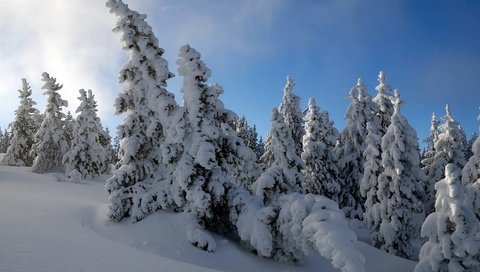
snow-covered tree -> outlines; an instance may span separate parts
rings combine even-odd
[[[400,114],[400,106],[401,102],[398,90],[395,90],[395,97],[393,102],[394,110],[389,127],[382,139],[382,165],[384,169],[378,178],[378,187],[377,191],[378,203],[373,204],[372,212],[375,229],[372,233],[372,244],[390,253],[407,258],[413,258],[412,240],[418,233],[420,227],[413,221],[414,216],[422,211],[421,197],[423,193],[424,174],[420,167],[420,157],[418,145],[418,139],[415,130],[409,125],[407,120]]]
[[[63,156],[63,162],[65,165],[67,178],[75,180],[95,178],[101,174],[107,169],[106,164],[107,164],[106,151],[100,142],[99,137],[103,132],[101,125],[98,121],[95,104],[94,97],[91,90],[88,90],[88,95],[85,90],[81,89],[79,99],[81,102],[75,113],[79,113],[74,123],[73,137],[69,151]]]
[[[466,159],[469,160],[469,158],[471,158],[473,154],[473,148],[474,144],[478,137],[478,133],[474,132],[473,132],[467,143],[466,155]]]
[[[48,73],[44,72],[42,75],[42,80],[46,84],[41,88],[45,90],[44,95],[48,95],[46,108],[43,121],[34,137],[35,141],[34,145],[32,146],[33,154],[36,154],[32,167],[32,171],[38,173],[43,173],[58,167],[62,165],[62,159],[68,148],[65,133],[63,129],[63,119],[65,118],[65,114],[61,112],[62,108],[68,106],[68,102],[62,99],[60,94],[57,92],[64,86],[57,83],[55,78],[51,77]]]
[[[432,171],[437,170],[431,167],[434,161],[435,155],[435,142],[438,140],[439,130],[438,126],[439,122],[436,116],[433,112],[431,121],[430,134],[424,141],[427,145],[421,161],[422,169],[424,172],[426,177],[424,189],[425,194],[423,199],[425,215],[427,215],[434,211],[435,201],[435,192],[434,188],[435,184],[438,180],[434,180],[440,176]]]
[[[258,152],[260,148],[259,146],[261,143],[259,142],[257,130],[255,125],[252,127],[248,125],[248,122],[244,116],[242,116],[242,117],[235,120],[234,123],[234,127],[239,137],[243,139],[245,143],[246,146],[250,148],[257,154],[257,150]],[[260,156],[256,155],[259,159],[261,155]]]
[[[262,164],[262,168],[265,169],[269,167],[273,164],[274,160],[273,148],[272,143],[272,134],[269,132],[268,132],[265,139],[263,147],[263,154],[261,155],[260,160]]]
[[[474,142],[472,143],[471,150],[472,154],[468,161],[465,165],[462,171],[462,183],[465,185],[471,185],[475,184],[480,185],[480,138],[476,137]],[[477,118],[480,122],[480,114]],[[478,212],[480,215],[480,210]]]
[[[378,80],[379,84],[374,88],[378,91],[377,95],[373,98],[373,102],[375,102],[378,106],[376,113],[377,116],[379,117],[381,129],[381,134],[384,135],[390,123],[391,117],[393,113],[393,105],[391,101],[392,96],[387,92],[393,90],[386,82],[386,76],[383,71],[379,71]]]
[[[366,138],[368,134],[367,127],[367,122],[372,119],[375,106],[367,92],[362,80],[358,79],[357,84],[351,89],[349,98],[351,102],[345,117],[347,123],[342,133],[341,142],[338,146],[336,151],[339,157],[339,165],[341,186],[341,190],[339,200],[340,205],[348,217],[355,218],[353,217],[362,218],[363,210],[362,206],[364,201],[360,194],[359,186],[363,176],[364,162],[364,157],[363,153],[367,147]]]
[[[292,92],[294,87],[295,83],[291,77],[287,75],[287,82],[284,88],[283,100],[279,109],[279,110],[283,115],[285,124],[290,128],[292,136],[295,146],[295,151],[298,156],[300,156],[302,149],[302,138],[304,134],[303,121],[303,113],[300,107],[300,97]]]
[[[445,166],[449,163],[453,163],[458,169],[462,169],[466,162],[465,157],[465,147],[462,141],[462,137],[463,131],[457,121],[452,116],[448,105],[446,105],[446,114],[444,117],[445,123],[439,126],[440,132],[434,145],[435,150],[433,159],[430,165],[430,169],[426,178],[429,184],[433,184],[444,178]]]
[[[121,142],[118,167],[107,181],[106,190],[110,196],[108,216],[110,220],[118,221],[127,216],[131,216],[132,221],[137,221],[141,219],[147,214],[159,208],[157,201],[163,200],[150,191],[170,175],[165,172],[165,166],[162,162],[160,146],[163,142],[172,117],[177,107],[173,94],[166,90],[167,80],[174,76],[168,71],[167,62],[162,56],[165,51],[159,47],[157,39],[146,21],[146,15],[140,14],[132,10],[120,0],[108,0],[106,5],[118,18],[117,24],[113,31],[121,34],[122,48],[128,52],[128,61],[120,72],[119,82],[123,84],[123,91],[119,94],[115,101],[116,114],[125,114],[124,122],[117,128],[118,138]]]
[[[421,232],[422,236],[429,238],[421,248],[419,258],[419,262],[415,268],[415,272],[450,272],[473,271],[480,271],[480,223],[465,200],[467,195],[466,189],[460,181],[460,170],[456,164],[452,163],[448,163],[445,168],[445,178],[436,183],[435,188],[437,192],[436,195],[435,212],[431,213],[426,219],[423,224]]]
[[[2,134],[0,130],[0,153],[6,153],[9,147],[11,138],[12,136],[9,130],[5,129]]]
[[[300,157],[296,155],[295,146],[292,136],[291,130],[284,122],[283,116],[275,107],[272,111],[272,128],[270,133],[271,137],[270,146],[273,158],[273,162],[255,182],[252,186],[253,192],[257,195],[263,197],[264,203],[268,205],[277,200],[280,194],[296,192],[302,192],[302,185],[304,181],[304,177],[302,172],[303,162]]]
[[[301,157],[305,164],[303,173],[305,178],[303,188],[305,192],[314,194],[323,195],[333,200],[338,201],[338,194],[340,191],[340,186],[338,178],[339,172],[337,166],[337,159],[334,152],[338,132],[333,126],[333,122],[329,120],[327,112],[321,112],[314,99],[310,98],[308,106],[308,111],[304,119],[305,123],[305,134],[303,137],[303,150]]]
[[[184,77],[183,90],[184,107],[177,111],[165,142],[162,146],[164,161],[172,166],[174,179],[173,190],[177,185],[180,192],[173,191],[171,196],[177,205],[181,206],[185,203],[191,219],[188,229],[188,237],[192,244],[207,251],[214,251],[216,247],[215,241],[203,228],[220,233],[234,233],[234,228],[229,219],[228,199],[227,194],[232,188],[247,187],[259,176],[259,169],[256,163],[256,155],[244,142],[237,134],[229,124],[237,116],[225,108],[219,98],[224,89],[217,85],[210,85],[206,83],[210,75],[210,71],[201,59],[200,53],[188,45],[180,47],[178,63],[178,73]]]
[[[102,133],[99,136],[99,141],[105,150],[106,158],[106,169],[104,170],[108,171],[109,169],[109,165],[114,164],[115,164],[116,160],[116,154],[114,149],[112,145],[112,141],[109,128],[107,127],[104,129],[102,129]],[[101,120],[98,118],[97,116],[98,120]]]
[[[33,138],[38,128],[38,125],[35,121],[34,116],[38,114],[38,110],[34,106],[37,104],[31,98],[32,91],[30,86],[24,77],[22,80],[22,89],[18,90],[20,100],[20,104],[18,108],[15,112],[15,121],[11,124],[12,132],[12,137],[10,141],[10,145],[2,160],[2,164],[13,166],[31,166],[34,158],[30,153],[33,143]]]

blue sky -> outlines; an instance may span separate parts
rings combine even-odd
[[[227,107],[246,117],[263,134],[269,130],[271,109],[280,103],[287,75],[291,75],[297,83],[293,91],[302,98],[302,106],[306,108],[308,97],[314,97],[321,108],[328,111],[338,128],[342,129],[345,123],[343,119],[348,103],[345,98],[358,77],[362,77],[371,94],[375,95],[376,78],[380,70],[385,71],[389,85],[400,90],[405,103],[402,112],[416,129],[421,139],[428,133],[431,112],[443,117],[445,104],[449,103],[453,114],[469,134],[478,130],[477,116],[480,110],[480,1],[327,1],[257,0],[231,1],[125,0],[131,7],[147,15],[170,65],[170,70],[175,73],[178,48],[186,42],[202,53],[203,59],[212,72],[211,82],[217,82],[226,89],[222,99]],[[70,109],[73,113],[78,105],[78,88],[93,89],[99,101],[100,115],[105,125],[112,129],[121,122],[122,117],[114,117],[112,103],[121,86],[117,82],[118,73],[127,56],[121,49],[118,36],[110,31],[115,26],[115,19],[99,0],[36,0],[0,0],[0,34],[3,38],[0,44],[0,98],[5,104],[0,109],[0,126],[4,127],[11,121],[18,102],[16,90],[21,86],[20,78],[27,77],[33,87],[34,97],[43,112],[45,98],[41,94],[41,72],[47,71],[65,85],[60,94],[70,102]],[[176,94],[179,104],[182,79],[178,76],[168,82],[170,91]]]

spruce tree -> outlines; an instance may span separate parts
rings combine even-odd
[[[434,112],[431,120],[430,134],[424,141],[427,145],[421,161],[422,169],[424,172],[426,177],[425,184],[425,197],[423,197],[425,214],[427,215],[434,211],[435,201],[435,192],[434,187],[438,177],[439,173],[438,174],[434,172],[434,168],[432,168],[432,164],[434,160],[435,156],[435,142],[437,141],[439,133],[438,121]]]
[[[289,127],[292,132],[292,138],[294,142],[296,155],[300,156],[302,149],[302,138],[304,134],[303,121],[303,113],[300,107],[300,97],[293,93],[293,88],[295,83],[291,77],[287,75],[287,82],[284,88],[283,100],[281,106],[279,110],[283,115],[285,124]]]
[[[474,144],[478,137],[478,133],[474,132],[473,132],[470,137],[470,138],[467,143],[466,156],[466,158],[467,160],[472,157],[473,153],[473,148]]]
[[[86,91],[81,88],[79,100],[82,102],[75,112],[79,114],[74,122],[73,137],[70,148],[63,158],[63,162],[65,165],[67,178],[75,180],[86,179],[91,179],[96,177],[103,173],[106,169],[107,160],[105,148],[100,143],[99,137],[103,132],[101,125],[97,116],[94,98],[91,90],[88,90],[88,96]]]
[[[335,201],[338,201],[338,195],[340,191],[340,186],[338,178],[339,172],[337,166],[337,160],[333,151],[335,147],[338,131],[333,127],[333,123],[329,120],[327,112],[321,112],[313,98],[309,98],[308,111],[304,119],[305,123],[305,134],[303,137],[303,150],[301,157],[305,164],[303,172],[305,179],[303,187],[304,192],[314,194],[323,195]]]
[[[68,111],[66,116],[63,121],[63,128],[65,135],[66,140],[67,142],[67,146],[70,147],[73,139],[74,138],[74,134],[75,120],[70,112],[71,111]]]
[[[340,205],[348,217],[355,218],[362,218],[363,214],[363,205],[364,201],[361,196],[359,186],[363,176],[364,163],[365,163],[363,154],[366,148],[367,122],[373,118],[374,106],[367,92],[362,80],[358,79],[357,84],[351,89],[349,98],[351,102],[345,117],[347,123],[342,133],[341,142],[338,146],[336,151],[339,157],[339,165],[341,185],[341,190],[339,200]]]
[[[22,80],[22,89],[18,90],[20,100],[20,104],[18,108],[15,112],[15,121],[11,124],[12,130],[12,137],[10,141],[10,145],[2,160],[2,163],[10,166],[31,166],[34,158],[30,153],[30,151],[34,142],[33,138],[38,128],[38,125],[35,121],[34,116],[38,114],[38,110],[34,106],[37,104],[31,99],[32,89],[24,77]]]
[[[377,194],[379,202],[373,205],[373,214],[378,214],[379,216],[374,218],[376,235],[373,235],[372,243],[376,246],[388,252],[404,258],[413,258],[412,239],[415,238],[419,228],[413,219],[415,214],[420,214],[422,205],[421,200],[423,193],[423,187],[424,176],[420,166],[420,156],[418,146],[418,139],[415,131],[408,123],[407,119],[402,116],[400,112],[400,106],[401,102],[398,90],[395,90],[395,97],[393,102],[394,108],[394,112],[391,117],[391,121],[386,133],[383,137],[381,146],[382,150],[382,165],[384,169],[378,178],[378,187]]]
[[[61,112],[62,108],[68,106],[68,102],[62,99],[60,94],[58,92],[63,86],[57,83],[55,78],[51,77],[45,71],[42,75],[42,80],[46,84],[41,88],[45,90],[44,94],[48,96],[46,108],[43,121],[34,137],[35,142],[32,147],[33,153],[31,154],[36,154],[32,167],[32,171],[38,173],[43,173],[56,168],[62,165],[62,159],[68,148],[67,142],[63,126],[63,119],[65,118],[65,114]]]
[[[118,221],[125,217],[131,216],[132,221],[137,221],[158,208],[156,195],[148,193],[165,180],[169,176],[165,171],[165,166],[162,162],[160,146],[164,142],[166,130],[170,126],[171,118],[177,107],[173,94],[166,90],[167,80],[174,76],[168,71],[167,62],[162,56],[164,51],[159,45],[150,25],[145,21],[147,17],[132,10],[120,0],[108,0],[106,4],[110,11],[118,17],[117,24],[113,31],[121,34],[122,48],[128,52],[128,61],[120,72],[119,82],[123,84],[123,91],[119,93],[115,101],[116,114],[125,114],[124,122],[117,128],[118,139],[122,142],[119,151],[119,161],[116,169],[106,183],[106,191],[110,195],[108,216],[111,221]]]
[[[428,237],[428,241],[422,246],[419,256],[419,262],[415,268],[415,272],[447,272],[480,271],[480,223],[473,212],[470,205],[466,204],[467,192],[465,187],[460,180],[460,170],[457,164],[453,163],[448,163],[445,168],[445,177],[435,184],[436,193],[435,212],[431,213],[426,219],[423,224],[421,232],[422,236]]]
[[[465,185],[471,185],[475,184],[480,185],[480,137],[475,137],[477,138],[471,137],[476,140],[471,144],[471,152],[472,154],[468,161],[465,165],[462,171],[462,183]],[[480,122],[480,114],[477,118]],[[480,210],[478,212],[480,215]]]
[[[291,129],[285,124],[283,116],[275,107],[272,111],[272,128],[270,133],[271,137],[270,145],[273,162],[255,182],[252,186],[253,192],[257,195],[262,197],[265,204],[268,205],[276,201],[281,194],[297,192],[302,192],[302,185],[304,181],[304,177],[302,173],[303,163],[300,157],[296,155],[295,147],[292,135]]]

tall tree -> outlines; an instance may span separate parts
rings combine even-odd
[[[103,132],[101,125],[97,116],[94,97],[91,90],[88,90],[88,96],[86,91],[81,88],[79,99],[81,103],[75,112],[78,114],[74,123],[73,136],[71,143],[70,150],[63,156],[63,162],[65,165],[67,177],[74,180],[87,179],[91,179],[96,177],[103,173],[106,169],[107,160],[106,151],[100,142],[99,137]]]
[[[166,90],[167,80],[174,76],[169,71],[167,61],[162,57],[164,50],[160,47],[151,27],[146,21],[146,16],[132,10],[120,0],[108,0],[106,5],[118,18],[117,24],[113,31],[121,34],[122,48],[128,52],[128,61],[120,72],[119,80],[123,85],[123,91],[119,93],[115,101],[116,114],[125,114],[124,122],[117,128],[118,137],[121,142],[118,167],[107,181],[106,190],[110,196],[108,216],[110,220],[118,221],[127,216],[131,216],[132,221],[137,221],[157,208],[155,197],[147,192],[160,183],[168,176],[164,171],[165,166],[162,162],[160,146],[164,141],[166,131],[170,124],[171,118],[177,107],[173,94]]]
[[[460,170],[455,163],[448,163],[445,168],[445,177],[435,184],[436,193],[435,212],[431,213],[426,219],[423,224],[421,233],[423,237],[428,237],[428,241],[421,248],[419,257],[420,259],[415,269],[415,272],[441,272],[480,271],[480,223],[473,212],[470,206],[466,204],[467,193],[465,187],[460,181]]]
[[[38,125],[33,117],[38,114],[38,110],[34,106],[37,104],[31,98],[32,90],[26,79],[22,78],[22,89],[18,90],[20,100],[20,104],[18,108],[15,112],[15,121],[11,124],[12,130],[12,138],[10,142],[10,146],[7,151],[2,160],[2,163],[11,166],[31,166],[34,158],[30,153],[30,151],[34,142],[33,139],[34,135],[38,129]]]
[[[378,186],[377,195],[380,201],[372,206],[373,214],[379,214],[374,219],[377,235],[373,235],[373,244],[388,252],[402,257],[409,258],[413,258],[412,239],[415,238],[419,228],[413,219],[415,214],[419,214],[422,210],[421,196],[423,195],[423,186],[424,176],[420,166],[420,157],[418,145],[418,139],[415,130],[409,125],[407,120],[400,114],[400,105],[401,103],[399,91],[395,89],[395,97],[393,102],[394,108],[394,112],[391,117],[391,121],[386,133],[382,139],[382,165],[384,169],[378,178]]]
[[[310,98],[308,106],[308,111],[304,119],[305,123],[305,134],[303,137],[303,150],[301,157],[305,163],[303,172],[305,179],[303,188],[306,193],[310,193],[323,195],[333,200],[338,201],[338,195],[340,191],[340,184],[338,179],[339,171],[337,167],[337,159],[334,152],[338,132],[333,126],[333,122],[329,120],[327,112],[323,112],[317,107],[314,99]]]
[[[441,175],[441,169],[439,168],[435,169],[432,165],[434,161],[435,155],[435,142],[437,141],[439,133],[439,122],[436,116],[433,112],[431,121],[430,134],[424,141],[427,145],[421,161],[422,169],[426,175],[425,190],[425,197],[423,197],[425,214],[427,215],[434,211],[435,201],[435,192],[434,188],[435,184],[438,180],[435,179]],[[440,171],[436,173],[435,171]]]
[[[294,142],[296,154],[300,156],[302,149],[302,138],[304,134],[303,121],[303,112],[300,107],[300,97],[293,93],[293,88],[295,83],[291,77],[287,75],[287,82],[284,88],[283,100],[279,110],[283,115],[285,124],[289,127],[292,132],[292,137]]]
[[[35,142],[32,147],[33,151],[36,156],[32,166],[32,171],[38,173],[43,173],[58,167],[62,165],[62,159],[68,148],[65,133],[63,129],[63,118],[65,118],[65,114],[61,112],[62,108],[68,106],[68,102],[62,99],[60,94],[57,92],[64,86],[57,83],[55,78],[51,77],[48,73],[44,72],[42,75],[42,80],[46,84],[41,88],[45,90],[44,95],[48,95],[44,119],[34,138]]]

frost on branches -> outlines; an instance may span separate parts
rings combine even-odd
[[[426,219],[423,224],[421,233],[423,237],[428,237],[428,241],[422,246],[419,256],[420,260],[414,272],[445,272],[480,271],[480,223],[471,209],[466,200],[466,189],[460,181],[460,169],[453,163],[448,163],[445,168],[445,178],[435,184],[436,196],[435,212],[431,213]]]
[[[275,108],[272,111],[272,128],[270,133],[271,137],[269,145],[274,161],[255,182],[252,186],[253,192],[257,195],[263,197],[265,205],[268,205],[275,201],[281,194],[295,192],[302,192],[302,186],[304,179],[302,172],[303,162],[300,157],[296,154],[290,128],[284,123],[283,115]]]
[[[62,99],[58,92],[63,86],[56,83],[56,78],[50,77],[48,73],[44,72],[42,75],[42,79],[45,83],[42,89],[45,89],[44,94],[48,96],[44,119],[34,138],[35,142],[32,147],[33,151],[36,156],[32,166],[32,171],[38,173],[44,173],[62,165],[62,159],[68,148],[65,133],[63,129],[63,118],[65,118],[65,114],[61,112],[62,108],[68,106],[68,102]]]
[[[409,125],[407,120],[400,114],[400,107],[401,101],[399,95],[399,91],[395,89],[394,108],[394,112],[391,118],[391,121],[386,133],[382,139],[382,165],[384,169],[378,178],[378,186],[377,195],[380,201],[372,206],[373,220],[377,234],[372,237],[372,241],[374,245],[388,252],[404,258],[413,258],[413,252],[411,241],[417,236],[419,227],[415,224],[413,217],[422,211],[421,197],[423,194],[423,187],[424,175],[420,167],[420,157],[418,143],[418,139],[415,130]]]
[[[350,98],[351,103],[347,111],[345,118],[347,122],[346,126],[342,132],[341,141],[336,152],[339,154],[339,165],[341,185],[341,190],[339,198],[339,202],[340,206],[349,218],[362,218],[363,212],[363,200],[360,194],[359,186],[362,179],[364,166],[364,153],[366,146],[367,126],[367,122],[373,118],[374,105],[371,100],[361,79],[358,79],[357,83],[350,91]]]
[[[24,77],[22,80],[22,89],[17,91],[19,92],[20,104],[18,108],[15,112],[15,121],[11,124],[12,136],[8,149],[2,160],[2,164],[13,166],[31,166],[35,157],[31,155],[30,151],[34,142],[33,139],[38,128],[38,124],[34,118],[38,114],[38,110],[33,106],[37,104],[31,99],[32,90],[30,86]]]
[[[435,155],[435,143],[438,139],[439,132],[438,123],[435,113],[433,112],[431,122],[430,133],[429,137],[424,140],[427,145],[426,149],[423,155],[423,159],[421,161],[422,169],[426,176],[426,180],[424,188],[425,194],[424,200],[424,205],[425,215],[427,215],[434,211],[435,199],[435,192],[434,188],[435,184],[439,179],[438,178],[442,175],[443,169],[431,167],[434,161]],[[433,171],[437,171],[436,173]]]
[[[158,40],[145,20],[146,16],[130,10],[128,6],[119,0],[110,0],[105,4],[118,18],[117,24],[113,31],[121,34],[122,48],[128,52],[128,61],[120,72],[119,82],[123,84],[123,91],[119,94],[115,101],[116,114],[125,114],[124,122],[117,128],[118,139],[122,142],[119,151],[119,161],[112,177],[106,181],[106,190],[109,195],[109,209],[108,216],[110,220],[118,221],[127,216],[131,216],[132,221],[137,221],[160,207],[159,201],[164,200],[149,191],[161,185],[166,177],[165,166],[162,162],[160,146],[163,142],[173,114],[177,106],[173,95],[166,90],[167,80],[174,76],[168,71],[167,62],[162,56],[164,51],[158,44]]]
[[[99,138],[103,131],[96,113],[96,104],[91,90],[88,90],[88,96],[86,91],[81,88],[79,100],[82,102],[75,112],[79,114],[74,122],[73,137],[70,149],[63,158],[63,162],[65,165],[67,178],[74,180],[91,179],[100,175],[107,169],[106,152],[104,148],[100,143]]]
[[[163,145],[164,159],[172,166],[174,181],[172,188],[182,190],[172,194],[177,205],[182,205],[185,201],[191,220],[188,230],[188,238],[193,245],[208,251],[214,251],[216,247],[215,241],[204,229],[226,234],[235,233],[235,229],[229,219],[228,193],[232,188],[247,187],[252,183],[259,174],[255,153],[249,148],[245,144],[229,124],[237,117],[234,113],[224,108],[223,104],[218,97],[223,93],[223,89],[217,85],[210,85],[206,83],[211,73],[200,58],[200,53],[186,44],[179,49],[178,73],[184,77],[183,90],[184,107],[179,109],[169,130],[167,139]]]
[[[302,138],[304,133],[303,124],[303,115],[302,111],[300,107],[300,97],[296,95],[292,92],[295,83],[292,78],[288,75],[286,86],[284,87],[284,91],[283,100],[279,110],[283,115],[286,126],[290,128],[292,136],[293,141],[295,145],[295,151],[298,156],[300,156],[302,149]]]
[[[335,201],[338,201],[338,195],[340,191],[340,186],[338,178],[339,172],[337,166],[337,160],[334,151],[335,146],[338,135],[338,131],[333,126],[333,122],[329,120],[327,112],[321,112],[316,105],[315,101],[312,97],[309,101],[307,116],[304,118],[305,124],[305,134],[303,137],[303,151],[301,156],[305,164],[303,172],[305,179],[303,187],[305,192],[314,194],[323,195]]]

